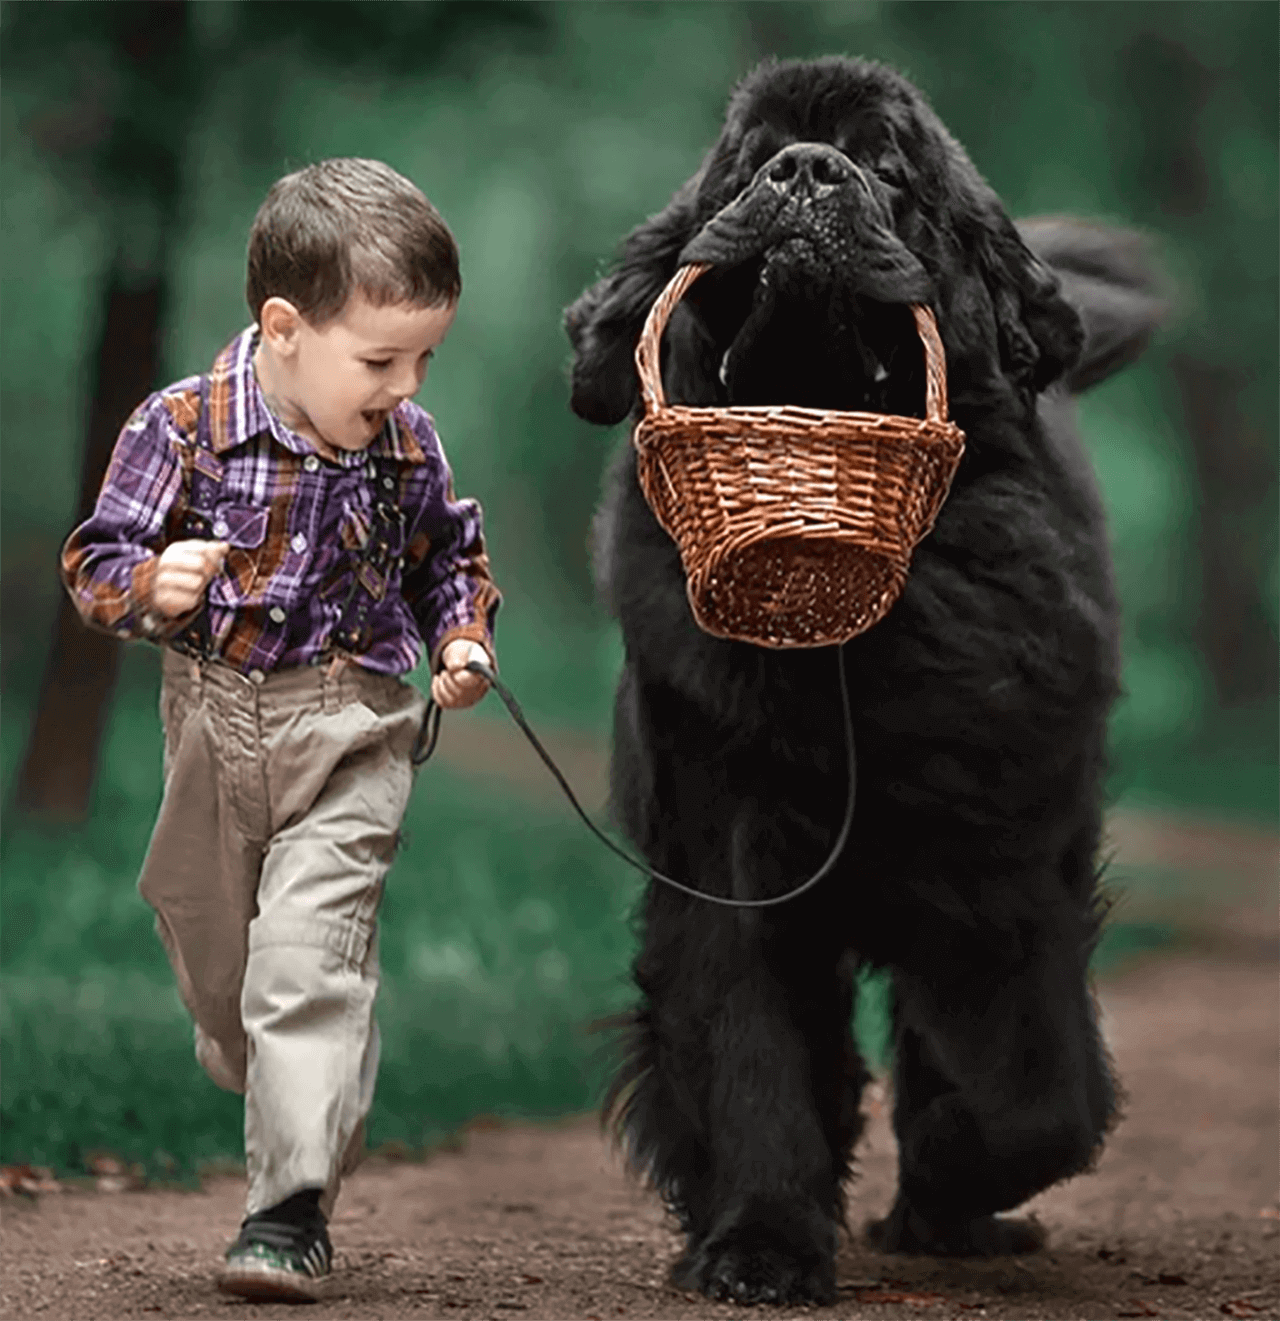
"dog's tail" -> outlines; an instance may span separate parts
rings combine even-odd
[[[1081,317],[1086,339],[1079,359],[1064,379],[1068,388],[1078,395],[1133,362],[1143,353],[1156,329],[1167,319],[1172,308],[1166,284],[1146,237],[1134,230],[1066,217],[1039,217],[1018,221],[1018,228],[1026,245],[1060,277],[1063,295]]]

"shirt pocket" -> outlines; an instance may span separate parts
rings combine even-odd
[[[265,540],[270,510],[265,507],[247,504],[222,503],[215,507],[212,531],[215,539],[228,542],[231,547],[247,551],[258,550]]]
[[[260,596],[263,585],[263,562],[271,511],[269,507],[249,503],[224,501],[214,506],[211,533],[214,539],[228,543],[229,549],[221,571],[212,580],[209,587],[209,600],[215,605],[234,608],[254,601]]]

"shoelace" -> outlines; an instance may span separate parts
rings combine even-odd
[[[856,799],[856,753],[844,663],[843,647],[836,646],[848,769],[848,791],[845,816],[838,836],[822,866],[803,883],[780,895],[757,900],[739,900],[706,893],[663,874],[636,859],[613,842],[590,818],[581,806],[567,781],[528,723],[515,697],[487,664],[473,659],[465,668],[487,680],[558,783],[580,818],[598,839],[627,864],[653,879],[706,902],[734,908],[761,908],[775,906],[795,899],[815,886],[831,872],[848,839],[854,815]],[[414,765],[420,765],[430,758],[437,744],[442,710],[429,696],[428,704],[412,756]]]

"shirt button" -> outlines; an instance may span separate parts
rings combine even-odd
[[[307,546],[307,538],[303,533],[299,532],[291,540],[291,547],[294,552],[300,554],[304,552]]]
[[[286,614],[282,607],[276,606],[269,611],[269,616],[271,620],[278,624],[283,623],[286,618]]]
[[[304,461],[304,469],[308,472],[313,472],[317,471],[320,465],[320,461],[318,457],[314,455],[308,455]]]
[[[212,530],[216,538],[225,538],[229,532],[229,525],[223,520],[220,519],[214,523]]]
[[[249,671],[248,678],[256,685],[261,685],[265,680],[265,673],[260,669],[256,668]]]

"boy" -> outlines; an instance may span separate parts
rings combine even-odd
[[[488,685],[463,667],[474,657],[495,666],[492,628],[500,597],[490,578],[477,503],[458,499],[431,417],[410,401],[454,319],[461,287],[456,244],[443,220],[415,185],[376,161],[334,158],[279,179],[258,212],[249,238],[247,296],[255,323],[220,353],[210,374],[186,379],[148,398],[121,433],[93,516],[73,533],[62,552],[63,579],[86,623],[163,644],[164,797],[140,880],[194,1024],[197,1059],[218,1085],[244,1094],[248,1213],[218,1280],[224,1291],[297,1302],[317,1297],[333,1257],[326,1226],[342,1177],[358,1160],[378,1062],[376,913],[412,782],[411,756],[426,701],[401,678],[428,648],[434,698],[446,709],[474,705]]]

